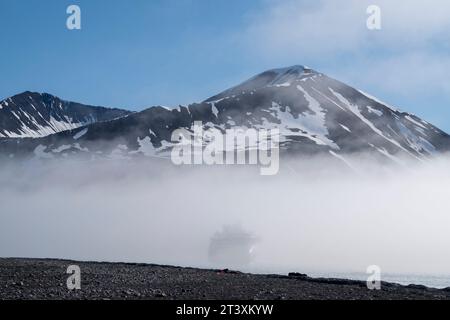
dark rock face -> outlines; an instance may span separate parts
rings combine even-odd
[[[59,132],[72,129],[97,122],[112,120],[129,114],[130,112],[124,110],[99,107],[85,105],[73,102],[65,101],[46,93],[25,92],[4,100],[0,102],[0,137],[24,138],[27,137],[41,137],[53,134]]]
[[[204,129],[215,128],[223,132],[229,128],[280,129],[280,143],[282,154],[310,155],[321,154],[340,159],[346,154],[359,153],[368,153],[388,161],[398,162],[401,158],[421,159],[450,150],[450,136],[427,122],[411,114],[400,111],[370,96],[316,71],[298,65],[287,68],[267,71],[235,87],[225,91],[200,103],[174,109],[155,107],[114,120],[105,122],[98,122],[38,139],[1,139],[0,144],[0,154],[16,157],[22,156],[58,157],[62,155],[81,154],[88,157],[97,156],[112,157],[117,156],[130,158],[138,155],[153,156],[166,153],[175,144],[171,140],[171,134],[175,129],[186,128],[191,130],[195,121],[202,121]]]

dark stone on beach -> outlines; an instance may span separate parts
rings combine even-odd
[[[423,290],[427,290],[430,289],[425,286],[423,285],[418,285],[410,284],[412,285],[408,285],[407,287],[412,289]]]
[[[288,274],[289,277],[296,278],[307,278],[308,276],[309,275],[305,274],[294,272],[292,272]]]
[[[215,271],[219,273],[232,274],[236,274],[240,273],[240,272],[232,270],[226,269],[220,269]]]
[[[164,298],[168,296],[164,293],[158,293],[154,295],[156,296],[154,297],[160,298]]]

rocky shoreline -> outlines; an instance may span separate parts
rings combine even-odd
[[[370,300],[395,300],[450,299],[450,289],[435,289],[417,285],[405,286],[383,282],[381,290],[377,291],[368,290],[365,282],[351,280],[312,278],[302,274],[294,273],[287,275],[260,275],[248,274],[227,270],[209,270],[145,264],[89,262],[79,262],[64,260],[40,259],[0,258],[0,300],[56,300],[65,299],[124,300],[147,299],[182,300],[275,300],[353,300],[357,299]],[[81,273],[81,290],[68,290],[67,280],[71,275],[67,273],[67,268],[72,265],[80,266]]]

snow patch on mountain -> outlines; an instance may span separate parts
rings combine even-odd
[[[270,110],[273,116],[279,120],[280,124],[269,123],[267,119],[264,117],[265,122],[264,129],[280,129],[281,141],[287,141],[294,136],[305,137],[313,141],[319,145],[327,145],[334,149],[339,149],[339,147],[331,140],[327,137],[328,131],[326,127],[321,109],[316,101],[311,97],[310,103],[311,111],[301,115],[297,118],[294,117],[289,107],[286,107],[286,111],[282,111],[282,107],[275,102],[272,102],[272,106]]]
[[[397,124],[400,130],[400,131],[407,141],[410,147],[418,152],[426,151],[429,155],[436,153],[436,148],[429,142],[423,138],[418,136],[415,134],[408,128],[402,123],[399,121],[397,121]]]
[[[423,124],[415,120],[409,115],[405,116],[406,119],[416,125],[422,128],[423,129],[427,129]]]
[[[339,93],[330,88],[329,89],[338,100],[343,104],[360,119],[366,124],[375,132],[383,138],[390,142],[407,153],[415,158],[419,159],[416,155],[412,154],[409,150],[405,149],[400,143],[395,140],[388,137],[388,136],[384,135],[382,131],[375,126],[371,121],[364,117],[361,112],[358,106],[352,104],[344,97]]]
[[[342,124],[339,124],[343,129],[350,133],[352,132],[348,127]]]
[[[380,104],[386,106],[390,109],[394,111],[401,112],[400,109],[393,106],[384,102],[377,98],[361,90],[358,90],[359,94],[360,93],[371,100]]]
[[[370,106],[367,107],[367,108],[369,112],[381,117],[383,114],[383,112],[374,108]]]
[[[79,139],[83,136],[88,132],[88,128],[84,128],[84,129],[75,134],[73,137],[74,140],[78,140]]]

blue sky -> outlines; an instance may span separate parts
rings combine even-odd
[[[306,65],[365,91],[403,110],[414,113],[450,132],[450,36],[450,4],[445,0],[409,0],[407,6],[399,1],[378,0],[316,0],[128,0],[2,0],[0,4],[0,38],[2,42],[0,65],[0,99],[27,90],[52,93],[65,99],[91,104],[140,110],[153,105],[173,106],[200,101],[267,69],[298,64]],[[369,4],[378,4],[382,10],[382,30],[372,32],[366,28],[366,9]],[[71,31],[66,28],[66,8],[73,3],[79,5],[82,12],[82,30]]]

